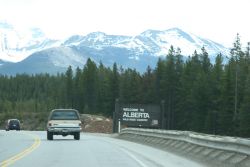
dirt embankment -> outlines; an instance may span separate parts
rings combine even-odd
[[[83,123],[82,127],[84,132],[99,133],[112,133],[112,128],[113,120],[111,118],[107,118],[103,116],[94,115],[86,114],[82,114],[81,117],[81,119]]]

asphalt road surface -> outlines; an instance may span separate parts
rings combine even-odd
[[[73,136],[61,137],[63,136],[54,136],[54,141],[48,141],[46,138],[46,131],[0,131],[0,166],[3,167],[9,166],[20,167],[74,167],[145,167],[200,167],[201,165],[166,152],[147,146],[113,138],[108,135],[100,134],[81,133],[81,139],[78,141],[73,139]]]

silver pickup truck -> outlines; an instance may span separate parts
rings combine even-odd
[[[78,111],[73,109],[55,109],[53,110],[52,110],[49,116],[47,126],[47,139],[49,140],[53,140],[53,135],[63,135],[61,136],[73,135],[75,140],[80,140],[81,124],[80,116]]]

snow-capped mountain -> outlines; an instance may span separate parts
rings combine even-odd
[[[0,22],[0,59],[5,61],[12,62],[17,62],[21,61],[33,53],[44,49],[54,47],[52,46],[57,46],[59,41],[55,40],[52,40],[46,37],[45,35],[40,29],[36,28],[32,28],[25,30],[21,30],[16,28],[12,25],[6,22],[1,21],[3,22]]]
[[[228,49],[227,49],[223,46],[222,45],[207,39],[202,38],[195,35],[191,33],[187,33],[178,28],[174,28],[163,31],[159,31],[151,30],[146,31],[139,35],[139,38],[145,41],[145,39],[152,42],[156,47],[158,51],[155,55],[160,56],[166,55],[171,45],[172,45],[177,48],[178,46],[181,50],[183,55],[187,56],[188,55],[192,55],[194,52],[194,50],[200,51],[200,49],[204,46],[208,52],[210,56],[220,53],[224,54],[228,54]],[[149,47],[150,49],[150,45],[146,45]]]
[[[176,48],[179,47],[183,56],[191,56],[195,50],[199,52],[202,47],[204,46],[211,57],[211,59],[219,53],[226,55],[228,55],[228,49],[222,45],[207,39],[202,38],[190,33],[184,32],[178,28],[174,28],[163,31],[155,30],[148,30],[136,36],[130,36],[108,35],[102,32],[94,32],[85,36],[77,35],[72,36],[64,40],[52,40],[48,38],[38,29],[30,29],[26,32],[19,32],[12,26],[6,23],[0,23],[0,60],[16,62],[17,63],[5,63],[0,61],[0,73],[9,74],[24,73],[35,73],[46,72],[51,73],[62,72],[70,65],[74,68],[78,66],[82,68],[86,61],[89,57],[97,63],[101,62],[107,66],[111,66],[114,62],[125,67],[135,68],[139,71],[145,71],[146,67],[149,65],[154,68],[159,57],[166,56],[171,45],[172,45]]]
[[[148,30],[144,32],[137,36],[132,37],[130,36],[122,36],[106,35],[105,33],[99,32],[91,33],[86,36],[73,36],[65,41],[62,45],[70,46],[74,45],[75,46],[86,46],[100,50],[107,47],[111,47],[131,49],[135,51],[137,55],[141,55],[141,54],[146,52],[151,53],[151,56],[164,56],[167,54],[170,47],[172,44],[175,48],[179,47],[181,49],[183,56],[188,56],[193,54],[195,49],[199,52],[203,45],[211,56],[220,53],[227,55],[229,50],[222,45],[207,39],[201,38],[191,33],[187,33],[178,28],[173,28],[164,31]]]

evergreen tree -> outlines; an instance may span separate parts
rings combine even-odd
[[[137,70],[127,69],[122,75],[121,73],[120,91],[120,99],[122,103],[135,103],[139,104],[142,102],[141,99],[141,78],[138,72],[135,71]]]
[[[176,84],[177,80],[176,76],[175,59],[175,51],[172,45],[169,50],[169,52],[166,59],[165,68],[163,72],[163,76],[161,82],[161,88],[164,98],[166,104],[167,118],[167,125],[168,129],[173,129],[174,123],[175,102],[176,90]]]
[[[222,87],[222,78],[224,73],[223,68],[223,58],[221,53],[217,55],[215,62],[215,64],[212,69],[211,76],[211,80],[210,85],[212,94],[211,95],[211,107],[206,119],[206,126],[205,124],[208,133],[215,134],[217,134],[218,122],[218,112],[220,112],[221,101]]]
[[[234,118],[234,114],[235,94],[235,74],[232,68],[232,62],[234,61],[232,57],[229,62],[230,63],[225,66],[225,71],[222,77],[221,99],[220,111],[218,113],[218,130],[219,134],[226,135],[234,135],[234,127],[233,122]]]
[[[180,122],[182,122],[183,118],[183,112],[180,105],[181,104],[180,101],[182,100],[181,87],[181,78],[183,74],[184,67],[183,56],[182,57],[180,48],[177,48],[176,54],[175,57],[176,60],[175,65],[175,73],[176,77],[175,86],[175,102],[174,109],[175,115],[174,113],[173,128],[176,129],[180,129]]]
[[[243,102],[241,106],[239,115],[240,125],[239,127],[240,135],[244,137],[249,137],[250,135],[250,102],[249,104],[250,98],[250,72],[248,72],[248,76],[246,82],[246,89]]]
[[[84,112],[92,113],[96,113],[97,111],[97,105],[96,105],[98,101],[98,73],[96,64],[90,59],[88,59],[85,66],[84,65],[83,76],[83,83],[84,83],[83,87],[84,101],[85,102],[84,107]]]
[[[67,107],[72,108],[73,108],[73,92],[74,94],[73,89],[73,73],[72,68],[73,67],[69,66],[66,72],[66,96]]]
[[[195,56],[194,61],[195,69],[193,69],[195,73],[196,77],[194,80],[192,91],[192,95],[194,108],[192,115],[192,119],[191,128],[192,130],[200,132],[207,132],[207,128],[205,127],[205,123],[208,116],[210,116],[211,108],[211,96],[212,92],[211,87],[211,66],[212,68],[210,61],[208,57],[208,53],[206,51],[204,47],[201,49],[202,53],[200,54]]]
[[[109,82],[110,88],[109,86],[110,90],[109,90],[111,93],[111,102],[112,110],[111,108],[110,112],[114,112],[115,100],[119,98],[120,85],[119,81],[120,79],[120,75],[118,71],[117,65],[115,62],[113,65],[112,72],[110,76]]]
[[[245,55],[241,48],[241,44],[239,34],[237,34],[235,42],[233,43],[233,47],[231,50],[231,56],[233,59],[233,61],[231,61],[233,66],[234,76],[235,74],[234,81],[234,109],[233,122],[234,120],[233,127],[234,135],[237,135],[239,126],[239,116],[238,118],[239,109],[243,100],[246,80],[248,70],[247,70],[249,65],[248,64],[247,65],[245,59],[246,61]]]
[[[159,102],[155,101],[156,97],[154,89],[155,78],[154,73],[153,73],[151,68],[149,67],[151,66],[148,66],[146,71],[142,76],[142,102],[145,104],[159,104]]]
[[[98,70],[98,104],[97,102],[98,109],[98,113],[103,112],[101,113],[107,116],[111,116],[112,114],[112,103],[113,105],[111,98],[112,100],[112,94],[110,91],[110,83],[109,78],[110,80],[111,71],[108,69],[104,67],[102,63],[100,63]]]
[[[180,85],[181,85],[179,89],[180,93],[180,99],[178,102],[178,107],[180,111],[177,113],[183,113],[183,117],[186,119],[181,120],[177,123],[179,128],[181,129],[194,130],[199,126],[198,119],[195,114],[198,113],[198,107],[197,98],[199,97],[196,97],[197,92],[197,88],[194,87],[200,84],[197,83],[199,74],[202,70],[202,67],[200,59],[198,54],[195,50],[193,56],[186,61],[184,68],[183,73],[180,80]]]
[[[84,104],[83,91],[82,86],[83,88],[82,77],[81,79],[82,74],[82,70],[78,67],[76,69],[75,76],[73,80],[74,86],[74,98],[73,96],[74,100],[74,108],[80,111],[82,110],[83,106],[82,104]]]
[[[165,66],[164,61],[160,58],[159,57],[157,64],[155,72],[156,77],[155,82],[155,91],[156,93],[154,94],[158,95],[156,97],[156,101],[160,101],[164,99],[164,95],[162,89],[162,84],[161,84],[163,77],[163,75],[164,71],[163,73]]]

